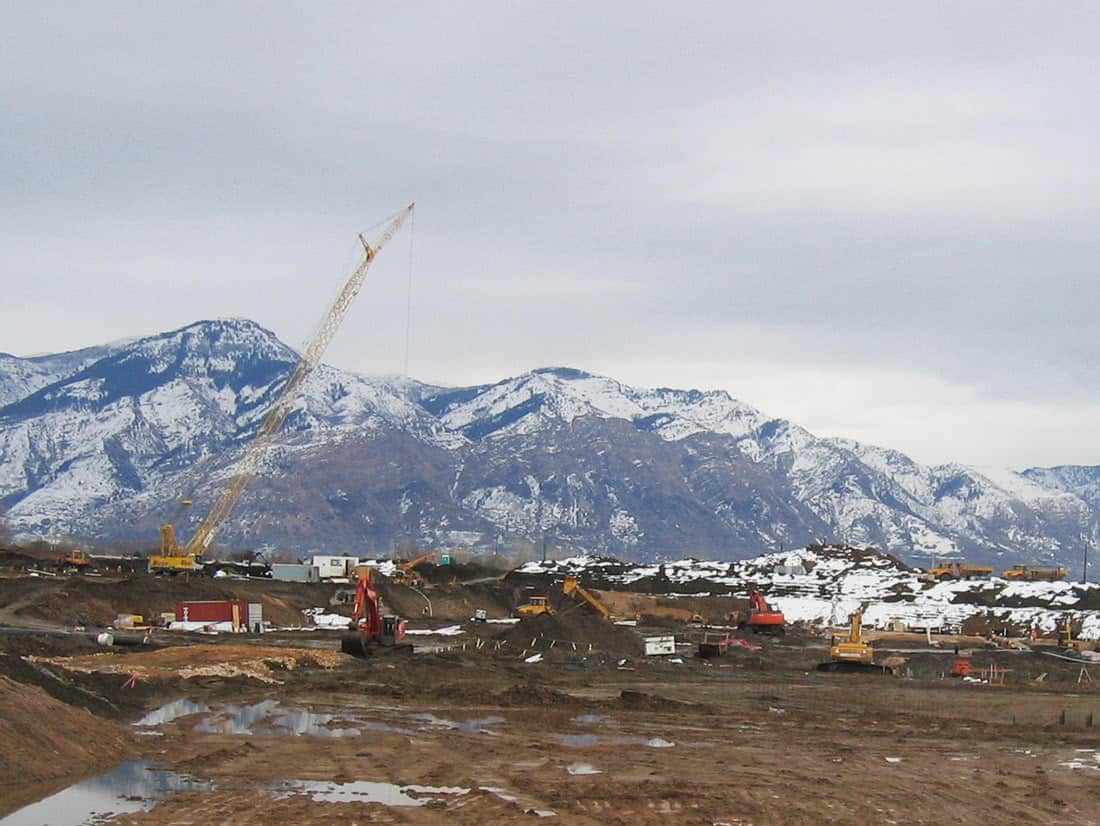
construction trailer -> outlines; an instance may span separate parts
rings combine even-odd
[[[360,564],[359,558],[351,556],[312,556],[311,565],[317,569],[318,576],[321,580],[339,578],[354,578],[355,570]]]
[[[292,582],[315,583],[320,581],[320,573],[316,566],[308,564],[296,564],[274,563],[270,566],[272,579],[278,581]]]

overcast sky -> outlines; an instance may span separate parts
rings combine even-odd
[[[306,340],[353,259],[357,232],[416,199],[416,225],[383,254],[326,359],[339,367],[370,373],[404,371],[408,285],[412,275],[410,375],[446,385],[493,381],[544,365],[569,365],[644,386],[716,388],[822,435],[850,437],[903,450],[920,461],[1010,465],[1100,464],[1100,366],[1096,330],[1100,252],[1100,6],[1095,3],[631,3],[613,3],[5,3],[0,14],[0,260],[5,288],[0,311],[0,350],[26,356],[166,330],[208,317],[249,316],[297,347]]]

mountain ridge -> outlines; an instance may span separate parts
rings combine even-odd
[[[449,388],[401,377],[360,375],[321,365],[287,419],[283,435],[222,533],[227,544],[336,549],[370,544],[388,549],[401,544],[493,548],[504,542],[618,554],[637,559],[699,554],[731,559],[825,539],[872,545],[912,558],[951,555],[1015,562],[1067,562],[1077,557],[1081,535],[1094,535],[1100,500],[1100,468],[1073,466],[1007,471],[954,464],[924,466],[898,451],[840,438],[820,438],[787,419],[772,417],[722,391],[638,388],[570,366],[544,367],[490,384]],[[197,522],[298,357],[270,331],[247,319],[219,319],[133,340],[29,359],[0,355],[0,496],[14,529],[32,535],[75,535],[107,542],[150,539],[184,492],[197,503],[189,522]]]

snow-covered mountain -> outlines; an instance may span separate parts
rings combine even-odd
[[[491,547],[519,541],[603,552],[639,559],[708,556],[730,559],[826,539],[875,545],[909,557],[951,554],[1005,562],[1076,561],[1083,533],[1092,534],[1100,501],[1100,468],[1062,468],[1015,471],[919,465],[901,453],[841,439],[820,439],[789,421],[772,418],[723,392],[635,388],[573,369],[545,368],[483,387],[441,388],[407,379],[356,375],[325,366],[313,376],[259,474],[220,537],[229,546],[271,545],[293,553],[314,549],[385,550],[397,544]],[[0,359],[0,497],[14,528],[27,534],[151,542],[161,521],[170,518],[197,525],[296,359],[296,354],[268,331],[246,320],[200,322],[170,333],[54,356]],[[175,516],[175,502],[185,497],[196,502],[190,514]]]

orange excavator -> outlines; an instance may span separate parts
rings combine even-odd
[[[781,612],[772,608],[759,590],[754,589],[750,595],[750,610],[747,619],[742,623],[742,627],[746,627],[757,633],[768,633],[785,634],[785,617]]]
[[[406,631],[406,620],[396,615],[382,615],[380,608],[380,600],[372,582],[370,569],[363,569],[360,574],[354,605],[354,609],[350,627],[354,629],[353,633],[344,635],[341,641],[341,651],[359,657],[367,657],[376,649],[380,647],[395,649],[399,648],[411,650],[411,646],[403,642]]]

